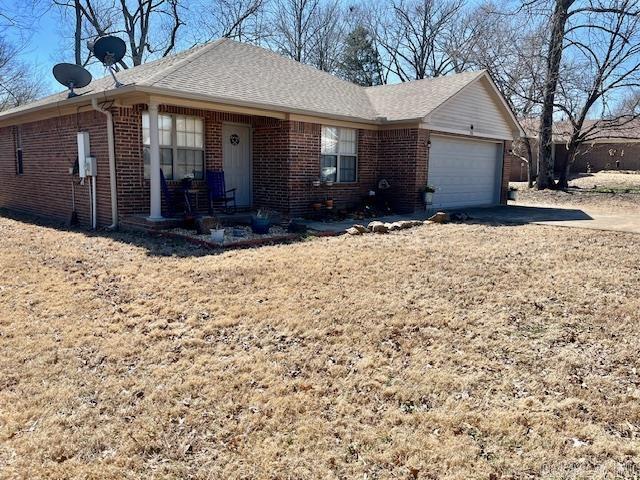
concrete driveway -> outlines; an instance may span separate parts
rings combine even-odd
[[[496,207],[465,209],[464,211],[471,216],[472,220],[489,223],[536,224],[623,232],[640,233],[640,212],[635,213],[625,212],[611,213],[582,208],[565,208],[546,206],[519,206],[512,205]]]
[[[469,221],[473,222],[503,224],[536,224],[623,232],[640,233],[640,212],[636,213],[623,212],[613,213],[585,209],[532,205],[510,205],[491,207],[462,209],[458,211],[466,213],[471,217]],[[389,223],[402,220],[424,220],[435,212],[419,212],[412,214],[394,215],[357,221],[353,220],[333,221],[328,222],[301,220],[310,229],[318,232],[333,233],[343,232],[355,223],[367,224],[371,221],[376,220]]]

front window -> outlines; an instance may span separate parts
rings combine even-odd
[[[357,181],[357,131],[352,129],[324,126],[322,127],[321,148],[321,179],[324,181],[343,182],[344,183]]]
[[[203,120],[197,117],[177,115],[159,114],[158,121],[160,152],[160,163],[166,180],[180,180],[188,176],[198,179],[204,179],[204,143]],[[149,171],[150,159],[149,148],[150,142],[149,119],[148,112],[143,112],[142,119],[144,166],[144,174],[146,179],[150,178]]]

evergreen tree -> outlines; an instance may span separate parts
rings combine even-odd
[[[383,84],[380,72],[380,59],[377,51],[367,29],[362,26],[358,26],[346,37],[339,72],[344,79],[362,86],[370,86]]]

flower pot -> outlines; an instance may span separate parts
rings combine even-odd
[[[423,192],[422,194],[423,198],[423,202],[427,205],[428,205],[432,204],[433,198],[433,192]]]
[[[325,205],[327,209],[332,209],[334,204],[334,203],[333,199],[328,199],[325,201]]]
[[[318,202],[312,204],[312,209],[315,211],[320,211],[322,207],[322,204]]]
[[[268,234],[271,224],[270,219],[266,218],[253,216],[251,222],[251,226],[253,233],[258,234]]]
[[[220,228],[216,229],[212,229],[210,230],[211,236],[211,241],[218,244],[223,244],[224,242],[225,229],[223,228]]]
[[[312,182],[312,185],[315,187],[319,187],[321,183],[320,180],[316,180]]]
[[[508,193],[508,200],[513,200],[513,201],[517,200],[518,195],[518,191],[516,190],[509,190]]]
[[[328,188],[329,187],[333,186],[334,182],[332,181],[326,181],[325,184]]]

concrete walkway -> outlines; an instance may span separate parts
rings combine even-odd
[[[483,208],[472,208],[460,210],[470,215],[470,222],[477,222],[495,224],[534,224],[613,231],[636,233],[640,234],[640,213],[627,212],[611,213],[582,208],[581,209],[534,205],[512,205]],[[433,213],[419,212],[413,214],[385,216],[378,218],[329,222],[315,221],[302,221],[309,229],[321,232],[328,232],[333,233],[342,232],[353,225],[358,223],[366,225],[373,220],[377,220],[387,223],[404,220],[424,220]]]

